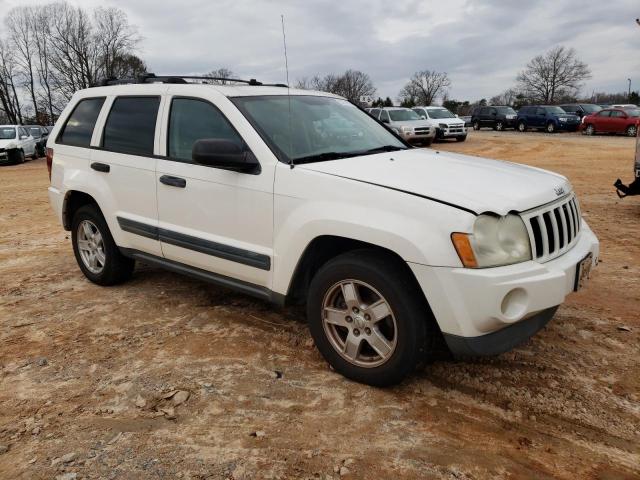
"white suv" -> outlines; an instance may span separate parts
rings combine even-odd
[[[578,202],[566,177],[521,165],[410,147],[358,107],[335,95],[256,84],[227,86],[177,83],[180,79],[155,77],[144,83],[99,87],[76,92],[48,139],[47,154],[51,180],[49,199],[64,228],[71,231],[75,258],[86,277],[101,285],[112,285],[130,278],[136,261],[156,265],[280,304],[305,303],[310,331],[320,352],[337,371],[352,379],[374,385],[395,384],[431,355],[442,334],[453,354],[492,355],[509,350],[542,328],[569,293],[581,287],[598,256],[598,241],[581,217]]]
[[[20,125],[0,125],[0,164],[9,163],[24,163],[26,155],[33,159],[37,158],[36,141],[26,128]]]
[[[458,141],[462,142],[466,140],[467,136],[467,131],[464,121],[447,109],[443,107],[433,106],[419,106],[412,109],[422,118],[429,121],[436,129],[436,139],[445,139],[454,138]]]

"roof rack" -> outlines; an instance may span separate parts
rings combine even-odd
[[[252,86],[264,86],[281,87],[288,88],[286,84],[279,83],[275,84],[264,84],[254,79],[247,80],[231,78],[206,76],[172,75],[166,75],[158,76],[152,73],[146,73],[135,78],[128,78],[120,79],[113,77],[100,80],[96,86],[105,86],[129,84],[159,83],[176,84],[186,84],[190,83],[199,84],[207,84],[207,81],[218,81],[232,83],[243,83]],[[199,80],[200,82],[187,81],[189,80]]]

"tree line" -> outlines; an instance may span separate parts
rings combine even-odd
[[[73,6],[63,1],[42,5],[16,7],[10,10],[5,19],[5,33],[0,39],[0,116],[4,122],[15,123],[35,122],[42,124],[52,124],[76,90],[90,87],[103,78],[136,76],[146,71],[146,65],[134,52],[140,40],[136,28],[129,23],[126,14],[120,9],[113,7],[99,7],[91,10]]]

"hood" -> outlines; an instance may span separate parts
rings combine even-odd
[[[295,167],[368,183],[425,197],[476,213],[493,212],[504,216],[511,211],[521,212],[550,202],[571,191],[572,187],[565,177],[545,170],[513,163],[424,149],[409,149],[401,151],[306,164]]]
[[[440,118],[442,119],[431,118],[430,120],[435,123],[442,123],[447,125],[451,125],[464,124],[464,120],[461,119],[457,117],[453,117],[455,118]]]
[[[391,121],[390,125],[397,126],[420,127],[426,127],[431,126],[431,122],[428,120],[420,119],[422,120],[417,120],[395,121]]]
[[[5,148],[11,143],[16,144],[18,140],[14,139],[7,139],[9,140],[4,139],[0,139],[0,148]]]

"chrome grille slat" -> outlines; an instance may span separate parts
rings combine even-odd
[[[577,241],[580,230],[581,216],[579,205],[573,193],[555,202],[521,213],[521,217],[525,223],[530,240],[533,258],[540,262],[545,262],[558,257],[573,247]]]

